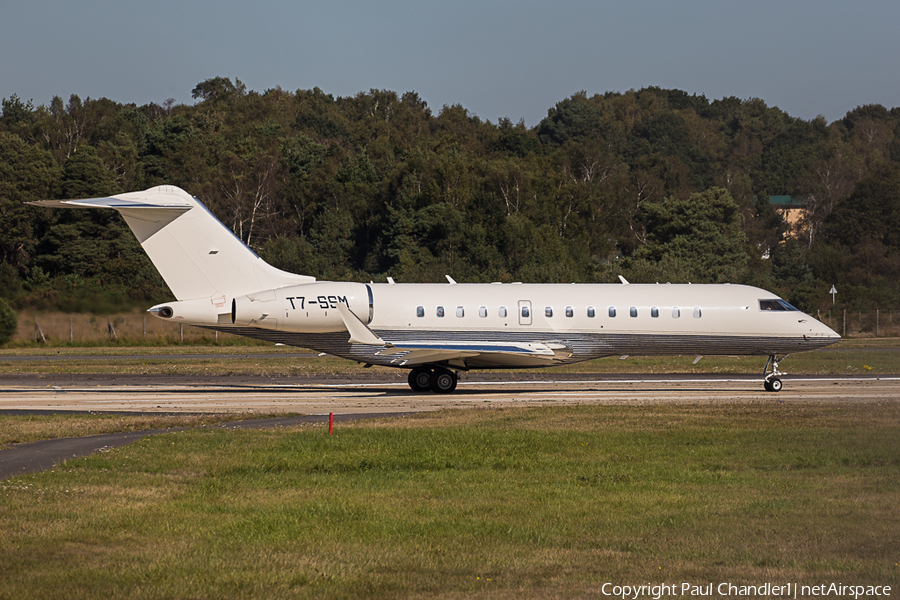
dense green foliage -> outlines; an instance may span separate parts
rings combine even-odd
[[[318,90],[249,92],[241,81],[218,77],[199,83],[193,91],[195,105],[122,105],[107,99],[54,98],[49,106],[35,106],[14,96],[3,100],[0,122],[0,293],[15,305],[101,311],[166,299],[167,289],[119,217],[110,211],[51,211],[22,204],[29,200],[97,196],[167,184],[178,185],[202,200],[239,237],[278,267],[326,279],[441,281],[446,273],[461,281],[610,282],[620,273],[631,281],[743,282],[764,286],[810,311],[830,301],[827,291],[835,283],[844,307],[893,308],[900,302],[900,109],[862,105],[834,123],[798,120],[758,99],[708,98],[660,88],[563,99],[533,129],[502,119],[495,125],[456,105],[443,107],[435,114],[417,94],[378,90],[337,98]],[[767,201],[768,194],[804,197],[808,211],[800,229],[791,232]]]
[[[3,344],[10,340],[15,333],[17,329],[18,322],[16,314],[4,299],[0,297],[0,344]]]

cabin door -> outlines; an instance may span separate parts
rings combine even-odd
[[[518,303],[518,317],[520,325],[532,325],[532,306],[530,301],[524,300],[520,300]]]

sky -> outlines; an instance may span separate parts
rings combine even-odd
[[[151,0],[2,0],[0,11],[0,98],[17,97],[44,106],[55,96],[106,97],[121,103],[162,103],[171,97],[181,104],[194,104],[190,91],[201,81],[218,76],[240,79],[250,90],[319,88],[338,97],[375,89],[418,92],[436,114],[442,106],[459,104],[481,118],[495,123],[502,117],[534,127],[556,103],[582,90],[591,95],[653,86],[680,89],[712,100],[725,97],[758,98],[806,121],[822,114],[831,123],[861,104],[900,106],[900,1],[830,0],[621,0],[450,0],[316,0]]]

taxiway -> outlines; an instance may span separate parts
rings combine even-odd
[[[226,377],[218,383],[147,384],[137,381],[116,384],[105,382],[95,385],[9,385],[0,387],[0,410],[175,413],[234,412],[313,414],[393,413],[457,408],[586,404],[729,403],[860,402],[897,401],[900,397],[900,377],[814,377],[785,379],[785,389],[779,393],[765,393],[758,377],[715,377],[644,376],[634,379],[577,379],[461,381],[455,394],[413,393],[404,382],[339,382],[332,380],[294,384],[247,380],[232,382]]]

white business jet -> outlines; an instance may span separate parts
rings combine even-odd
[[[777,392],[782,388],[778,363],[788,354],[820,348],[837,342],[841,337],[825,325],[762,288],[725,284],[630,284],[621,278],[621,284],[458,284],[448,276],[447,284],[368,284],[324,281],[283,271],[268,265],[208,211],[201,202],[176,186],[160,187],[102,198],[35,202],[38,206],[115,209],[122,215],[177,299],[148,309],[160,319],[314,350],[366,363],[410,369],[408,381],[412,390],[451,393],[456,387],[460,370],[558,366],[612,355],[760,355],[769,357],[763,372],[765,390]]]

